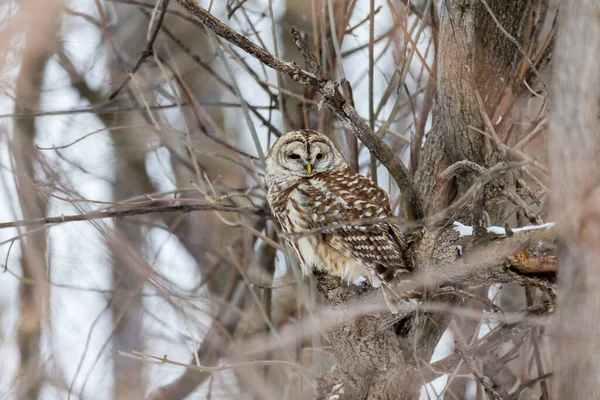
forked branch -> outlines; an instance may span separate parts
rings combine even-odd
[[[297,64],[276,58],[269,52],[235,31],[220,21],[193,0],[175,0],[183,7],[215,34],[226,40],[275,70],[302,84],[312,87],[323,97],[324,104],[337,116],[344,125],[346,129],[353,133],[387,169],[396,182],[407,202],[409,214],[413,219],[422,220],[425,216],[422,199],[406,167],[390,147],[370,129],[367,123],[339,91],[337,83],[327,79],[312,52],[297,30],[293,30],[295,42],[314,73],[309,73],[301,69]]]

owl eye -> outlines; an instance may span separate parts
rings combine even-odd
[[[323,155],[320,153],[319,152],[316,156],[316,158],[317,160],[322,159]]]
[[[288,156],[291,159],[295,159],[293,160],[300,159],[300,155],[294,153]]]

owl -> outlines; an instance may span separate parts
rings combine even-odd
[[[397,225],[389,220],[393,217],[387,193],[370,180],[354,172],[349,166],[339,151],[327,137],[313,130],[299,130],[286,133],[276,141],[268,152],[266,160],[266,178],[268,190],[268,202],[272,212],[281,225],[287,241],[300,261],[303,273],[308,275],[314,268],[339,277],[347,283],[367,282],[376,288],[403,273],[408,273],[403,254],[406,247],[404,237]]]

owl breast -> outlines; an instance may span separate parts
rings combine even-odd
[[[315,182],[306,182],[300,181],[286,188],[282,185],[274,185],[269,188],[269,202],[272,210],[279,221],[286,236],[286,240],[299,259],[303,273],[307,275],[311,273],[313,269],[322,270],[339,277],[348,282],[359,282],[367,279],[373,287],[377,287],[380,283],[379,278],[362,263],[345,255],[330,245],[324,238],[336,231],[334,226],[331,230],[321,231],[315,229],[320,227],[316,222],[322,219],[314,215],[315,210],[321,208],[328,211],[346,202],[332,194],[325,196],[313,186]],[[331,225],[336,225],[337,221],[333,221]],[[324,203],[332,203],[328,206]],[[338,214],[335,209],[334,214]]]

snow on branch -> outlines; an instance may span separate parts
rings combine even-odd
[[[513,233],[533,230],[542,229],[547,229],[551,228],[555,226],[555,222],[551,222],[543,224],[522,227],[520,228],[510,229],[508,234],[506,228],[498,226],[490,226],[486,228],[487,232],[496,234],[501,235],[510,235]],[[473,236],[473,227],[465,225],[457,221],[453,221],[454,230],[462,237],[469,236]]]

